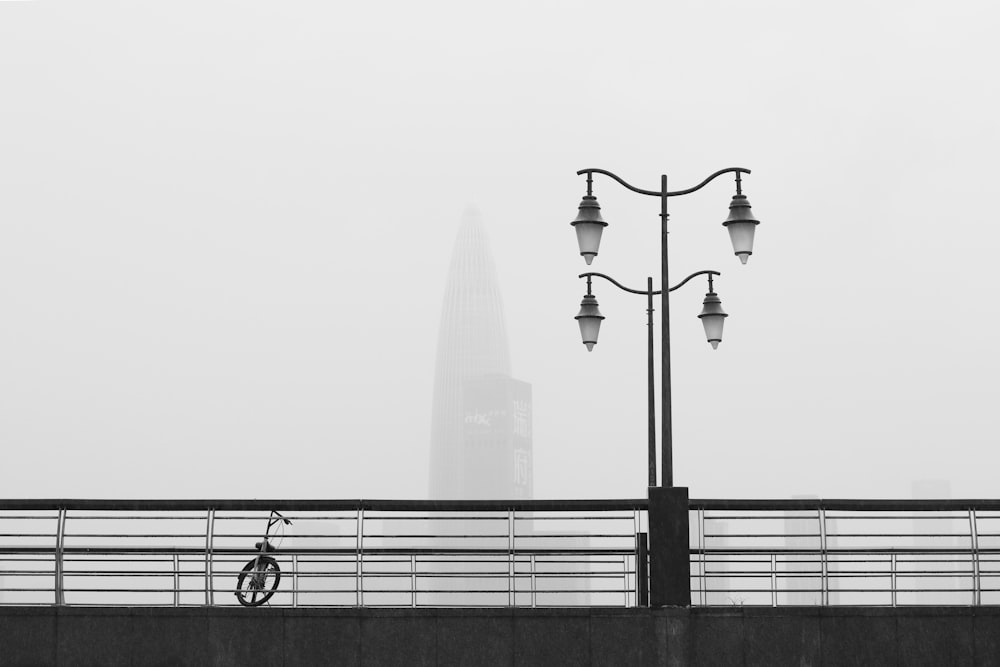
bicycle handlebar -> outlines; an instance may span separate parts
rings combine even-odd
[[[287,525],[291,525],[292,521],[286,518],[279,512],[275,510],[272,510],[272,513],[280,518]]]

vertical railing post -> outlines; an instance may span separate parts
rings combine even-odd
[[[417,580],[416,571],[417,565],[416,554],[410,554],[411,576],[411,607],[416,608],[416,602]]]
[[[173,607],[180,607],[180,569],[179,554],[174,553],[172,558],[173,562]]]
[[[54,605],[65,605],[64,588],[64,542],[65,534],[66,508],[61,508],[58,510],[54,574]]]
[[[778,597],[777,558],[777,553],[771,553],[771,587],[772,607],[777,607],[778,603]]]
[[[678,606],[687,607],[691,605],[690,572],[689,503],[687,487],[650,487],[648,516],[650,563],[650,605],[655,607],[664,606]]]
[[[292,604],[293,608],[298,607],[299,587],[299,573],[298,554],[292,554]]]
[[[356,541],[356,604],[359,608],[364,606],[363,591],[364,593],[363,570],[363,550],[364,512],[363,507],[359,507],[357,512],[356,525],[357,532]]]
[[[205,606],[214,606],[214,560],[213,556],[214,540],[214,526],[215,512],[214,508],[209,508],[207,512],[206,523],[205,566]]]
[[[972,553],[973,573],[973,606],[981,606],[981,582],[980,557],[978,539],[978,534],[977,517],[975,508],[969,508],[970,534],[970,544]]]
[[[890,552],[890,562],[891,606],[896,608],[897,604],[897,560],[895,552]]]
[[[706,569],[705,536],[705,510],[702,508],[697,511],[698,523],[699,565],[700,578],[701,582],[700,585],[699,598],[702,605],[707,604],[707,573]]]
[[[827,548],[827,530],[825,509],[821,508],[818,511],[818,518],[820,533],[821,573],[821,603],[824,607],[829,605],[829,578]]]
[[[531,596],[530,594],[532,608],[536,608],[536,558],[535,554],[530,554],[530,567],[531,569],[530,574]]]
[[[637,607],[649,607],[649,584],[648,561],[648,550],[647,533],[643,532],[636,533],[637,546],[636,553],[636,569]]]
[[[515,606],[515,591],[516,585],[515,572],[516,560],[515,562],[514,509],[508,509],[508,606],[511,607]]]
[[[628,563],[628,554],[622,554],[622,563],[623,585],[622,589],[623,597],[623,607],[629,607],[629,597],[630,593],[629,578],[630,571]]]
[[[639,548],[640,518],[639,511],[633,508],[632,516],[633,522],[632,533],[635,539],[633,546],[634,574],[632,581],[634,585],[632,591],[635,595],[636,606],[639,607],[639,571],[638,558]],[[655,472],[655,461],[651,469]],[[626,597],[626,608],[628,605],[628,600]]]

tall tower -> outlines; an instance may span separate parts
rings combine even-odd
[[[511,379],[509,352],[503,309],[495,266],[484,227],[477,212],[470,210],[465,213],[455,244],[445,291],[438,340],[432,414],[430,480],[430,499],[499,499],[531,497],[531,385]]]

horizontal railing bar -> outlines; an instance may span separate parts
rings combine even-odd
[[[204,577],[204,571],[182,571],[176,572],[172,570],[156,571],[107,571],[103,570],[95,571],[85,571],[81,570],[75,571],[68,570],[64,572],[65,576],[82,577],[172,577],[176,576],[183,577]]]
[[[697,563],[734,564],[744,563],[749,564],[769,564],[769,559],[763,556],[778,555],[786,555],[776,551],[770,552],[762,552],[758,554],[719,554],[724,556],[733,555],[744,555],[749,557],[758,556],[757,558],[742,559],[738,558],[703,558],[692,561]],[[898,555],[890,553],[870,554],[859,554],[860,556],[869,555],[879,555],[883,558],[841,558],[846,554],[838,553],[831,553],[830,555],[839,557],[829,561],[833,565],[840,565],[854,563],[872,563],[887,564],[892,563],[887,556]],[[897,562],[906,563],[931,563],[935,562],[950,563],[967,563],[972,555],[968,553],[964,554],[954,554],[963,558],[939,559],[924,559],[914,558],[907,560],[901,560],[897,557]],[[778,562],[785,565],[792,565],[815,564],[821,562],[821,552],[814,552],[808,560],[779,560]],[[919,552],[911,555],[917,556]]]
[[[430,547],[416,548],[394,547],[366,547],[363,553],[367,555],[371,554],[402,555],[438,554],[549,555],[558,554],[631,555],[635,552],[629,548],[591,547],[578,549],[566,548],[521,548],[517,549],[491,548]],[[820,556],[824,553],[828,555],[873,554],[941,554],[972,555],[969,550],[927,547],[841,548],[832,547],[824,551],[790,548],[746,547],[742,548],[690,548],[690,554],[702,556],[715,555],[791,554]],[[112,555],[116,554],[181,555],[203,555],[205,550],[193,547],[139,547],[69,546],[64,548],[64,554],[91,554]],[[269,554],[283,556],[319,554],[331,554],[354,555],[358,553],[354,547],[335,548],[304,547],[293,549],[282,549]],[[4,554],[22,555],[31,554],[54,554],[54,549],[50,547],[0,547],[0,561]],[[214,548],[212,554],[219,555],[247,557],[258,553],[255,549],[225,548]],[[1000,555],[1000,548],[981,549],[977,552],[983,555]]]
[[[970,509],[983,510],[1000,510],[1000,499],[916,499],[912,500],[880,499],[691,499],[688,506],[692,510],[780,510],[839,510],[868,512],[873,511],[966,511]]]
[[[506,572],[485,573],[481,572],[458,572],[446,574],[417,574],[418,579],[452,579],[475,580],[479,579],[508,580],[510,575]],[[623,572],[566,572],[562,573],[546,573],[544,578],[536,575],[535,579],[577,579],[584,580],[607,578],[622,579]],[[364,571],[365,578],[376,579],[405,579],[409,581],[412,574],[408,572],[392,573],[370,572]],[[530,574],[526,573],[519,576],[525,580],[530,579]],[[410,591],[409,586],[402,590]],[[382,589],[370,589],[366,588],[365,591]],[[503,592],[507,593],[507,588],[503,588]]]
[[[826,535],[827,539],[854,537],[862,537],[870,539],[878,537],[885,537],[898,538],[905,537],[909,538],[920,537],[960,537],[969,538],[969,534],[955,533],[836,533],[827,531]],[[745,538],[760,539],[768,537],[786,540],[797,539],[816,538],[820,537],[820,533],[705,533],[705,539],[716,537],[723,538]]]
[[[507,533],[499,534],[478,534],[474,533],[460,534],[400,534],[366,533],[362,536],[366,539],[436,539],[440,540],[455,539],[500,539],[507,540],[511,537]],[[562,540],[573,539],[579,540],[584,535],[578,534],[514,534],[515,538],[521,540],[544,539],[558,539]],[[635,540],[634,534],[624,533],[607,534],[597,533],[586,533],[586,538],[615,539],[622,539]],[[215,537],[221,537],[218,533]]]
[[[545,555],[556,554],[633,555],[633,551],[623,547],[590,547],[583,549],[555,548],[493,549],[489,548],[429,547],[416,548],[398,547],[366,547],[363,554],[407,555],[440,554]],[[783,548],[758,548],[690,549],[690,554],[699,556],[724,555],[790,554],[818,558],[822,555],[877,554],[947,554],[971,556],[971,551],[958,549],[905,547],[855,548],[829,548],[824,551]],[[151,556],[176,554],[181,555],[204,555],[204,550],[193,547],[64,547],[64,553],[82,555],[147,554]],[[271,556],[314,555],[354,555],[358,553],[354,548],[304,547],[268,552]],[[54,549],[47,547],[0,547],[0,560],[4,560],[2,554],[54,554]],[[248,557],[259,553],[254,549],[229,549],[215,548],[213,554],[218,555]],[[979,554],[990,555],[1000,554],[1000,549],[980,549]]]
[[[933,570],[915,571],[905,573],[882,571],[847,570],[836,572],[829,572],[827,577],[832,579],[841,578],[870,578],[874,579],[895,577],[900,578],[912,577],[916,578],[929,576],[943,578],[962,578],[974,575],[972,571],[937,571]],[[776,573],[768,571],[750,570],[711,570],[706,572],[706,576],[716,578],[737,577],[765,577],[769,578],[775,575],[787,574],[788,578],[810,578],[820,576],[818,572]]]
[[[646,499],[568,500],[382,500],[374,499],[340,500],[284,500],[214,499],[190,500],[95,499],[0,499],[0,510],[120,510],[143,511],[199,511],[210,509],[225,511],[254,510],[268,512],[275,507],[287,511],[354,511],[358,510],[425,511],[526,511],[645,510],[649,506]],[[688,506],[693,510],[802,510],[895,511],[1000,510],[1000,499],[889,500],[885,499],[691,499]]]
[[[204,519],[204,510],[196,511],[189,511],[190,513],[185,515],[139,514],[120,514],[118,510],[111,510],[117,512],[114,514],[83,514],[75,513],[83,510],[71,510],[75,512],[70,517],[74,522],[87,521],[109,521],[132,520],[171,521],[183,521],[192,522],[199,521]],[[8,518],[0,514],[0,520]],[[252,517],[258,520],[261,516]]]
[[[895,521],[907,519],[920,520],[961,520],[967,517],[967,513],[963,511],[951,510],[932,511],[928,510],[914,511],[896,511],[884,514],[877,514],[875,510],[868,512],[842,510],[843,514],[832,514],[827,517],[832,520],[845,521],[874,521],[882,520]],[[801,522],[816,522],[815,509],[802,514],[791,514],[787,512],[800,510],[763,510],[756,514],[718,514],[705,516],[706,523],[710,521],[723,522],[735,520],[747,520],[751,521],[762,520],[783,520]]]
[[[267,512],[278,507],[282,512],[307,511],[354,511],[358,510],[427,511],[580,511],[594,510],[605,511],[646,510],[648,503],[647,499],[567,500],[380,500],[373,499],[343,500],[273,500],[226,499],[182,500],[107,499],[0,499],[0,510],[119,510],[142,511],[197,511],[211,509],[222,511],[257,510]]]
[[[457,554],[524,555],[592,554],[597,555],[633,555],[634,549],[607,547],[609,548],[591,547],[578,549],[564,548],[532,548],[522,549],[494,548],[465,548],[433,547],[419,548],[367,547],[363,551],[364,555]],[[63,554],[93,554],[97,555],[134,554],[162,555],[173,554],[186,555],[204,555],[204,549],[192,547],[176,547],[172,548],[160,547],[68,547],[63,548]],[[360,553],[353,547],[338,548],[304,547],[270,552],[269,555],[284,556],[318,554],[335,554],[353,555]],[[36,547],[0,547],[0,554],[54,554],[54,548]],[[237,549],[213,548],[213,554],[246,557],[253,557],[258,551],[251,549]]]
[[[387,512],[380,514],[373,512],[366,515],[375,519],[386,521],[406,521],[423,520],[441,522],[464,522],[471,521],[500,522],[509,520],[509,510],[483,510],[483,512],[493,512],[489,517],[481,514],[457,514],[451,513],[423,514],[415,515],[407,512],[405,516],[400,516],[398,512]],[[517,522],[570,521],[630,521],[634,518],[631,512],[610,516],[605,516],[590,514],[579,516],[569,516],[546,509],[549,514],[545,516],[539,516],[537,511],[528,510],[515,513],[514,517]],[[303,517],[298,520],[312,519],[321,521],[323,517]],[[340,520],[353,520],[354,516],[336,518]],[[601,510],[605,514],[624,510]],[[286,518],[296,519],[296,515],[286,515]],[[258,520],[259,516],[244,518]],[[224,516],[226,520],[237,517]],[[578,512],[578,510],[564,510],[563,512],[571,511]]]
[[[717,538],[767,538],[790,539],[798,539],[802,540],[809,539],[817,539],[821,537],[821,533],[706,533],[704,535],[704,539]]]
[[[791,553],[804,555],[811,554],[818,556],[822,554],[863,554],[876,553],[881,554],[906,553],[957,554],[971,555],[971,550],[952,547],[875,547],[871,548],[849,547],[829,547],[825,550],[813,549],[774,547],[714,547],[712,548],[691,548],[689,553],[698,555],[719,554],[778,554]],[[1000,548],[980,548],[977,553],[984,554],[993,554],[1000,553]]]
[[[150,539],[182,539],[187,538],[204,540],[204,534],[195,534],[183,533],[185,534],[149,533],[144,534],[136,533],[132,534],[110,533],[73,533],[67,532],[63,534],[65,539],[101,538],[110,539],[135,539],[139,538]],[[245,537],[253,537],[251,534]],[[257,534],[258,539],[260,534]]]

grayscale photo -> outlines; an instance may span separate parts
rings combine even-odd
[[[381,3],[253,0],[0,0],[0,565],[0,665],[571,666],[1000,665],[1000,392],[994,192],[1000,179],[999,7],[981,0],[816,3],[671,0]]]

